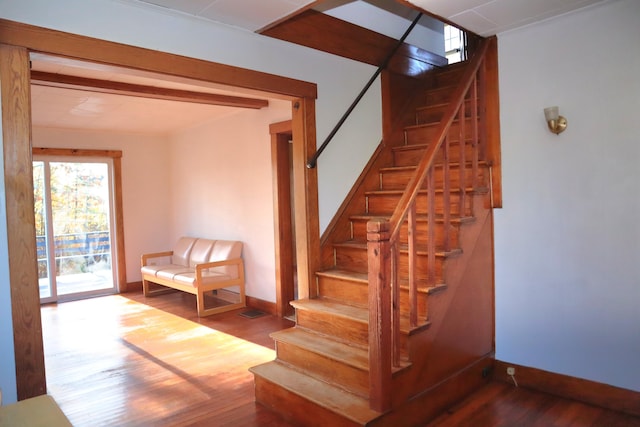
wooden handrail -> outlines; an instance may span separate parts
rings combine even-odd
[[[389,53],[383,62],[379,65],[377,69],[351,104],[326,138],[321,145],[309,160],[306,166],[310,169],[315,168],[319,157],[328,145],[361,100],[380,74],[388,65],[392,58],[421,18],[423,13],[419,13],[399,40],[397,42],[394,47]]]
[[[427,213],[428,219],[427,248],[428,284],[433,287],[436,283],[435,204],[435,159],[439,150],[443,147],[443,190],[444,250],[450,251],[450,238],[448,232],[451,219],[449,147],[450,143],[449,133],[454,120],[458,117],[461,156],[458,171],[460,177],[459,200],[460,217],[465,215],[465,201],[466,183],[465,176],[466,113],[465,98],[469,94],[472,124],[471,129],[473,141],[472,176],[472,187],[476,187],[479,151],[478,142],[482,129],[478,130],[478,72],[483,62],[489,43],[485,38],[474,53],[466,68],[459,85],[455,90],[439,124],[435,137],[418,165],[390,219],[377,218],[368,222],[367,229],[369,272],[369,355],[370,405],[372,409],[383,412],[391,408],[392,369],[400,364],[400,313],[398,263],[400,229],[406,219],[408,223],[409,305],[409,321],[411,328],[418,325],[416,261],[416,201],[427,179]]]

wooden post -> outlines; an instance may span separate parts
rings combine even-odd
[[[300,98],[292,102],[293,167],[294,183],[295,217],[296,253],[298,277],[298,299],[313,298],[317,296],[317,289],[315,275],[320,265],[320,237],[319,228],[317,168],[310,169],[306,167],[306,162],[316,150],[315,100],[311,98]]]
[[[18,401],[46,393],[45,371],[38,283],[33,188],[33,173],[32,168],[29,63],[29,55],[26,48],[4,45],[0,45],[0,88],[2,111],[2,133],[4,168],[4,181],[6,201],[7,241],[9,255],[9,270],[12,306],[12,312]]]
[[[369,345],[370,407],[374,410],[382,412],[391,408],[392,350],[392,340],[391,275],[390,227],[390,223],[383,219],[375,219],[367,222],[368,256],[369,271],[368,275],[369,287]]]

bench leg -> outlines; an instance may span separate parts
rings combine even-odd
[[[164,286],[162,288],[153,290],[152,288],[151,290],[151,283],[154,283],[147,280],[143,279],[143,293],[145,297],[163,294],[164,294],[176,291],[175,290]],[[162,286],[163,285],[155,284],[158,286]]]
[[[197,300],[197,309],[199,317],[203,317],[225,312],[245,307],[245,303],[244,292],[242,292],[242,296],[240,302],[236,303],[226,304],[225,305],[207,309],[205,306],[205,299],[204,290],[198,289],[196,294]]]

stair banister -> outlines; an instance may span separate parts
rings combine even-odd
[[[367,223],[367,239],[369,271],[369,325],[370,405],[372,409],[382,412],[391,409],[392,379],[393,366],[398,366],[398,360],[400,340],[397,265],[396,257],[398,252],[400,230],[404,221],[408,218],[409,228],[409,267],[410,322],[414,327],[417,320],[417,288],[414,263],[415,229],[416,200],[426,178],[428,181],[428,245],[429,285],[435,284],[435,244],[434,219],[435,215],[434,162],[439,149],[445,142],[445,159],[448,155],[449,131],[455,118],[459,116],[460,128],[465,127],[464,104],[466,95],[471,88],[472,116],[475,120],[472,129],[474,139],[473,170],[473,185],[475,185],[478,163],[477,90],[477,75],[488,47],[488,40],[484,39],[471,59],[455,91],[439,125],[434,143],[430,144],[401,197],[391,219],[377,218]],[[459,166],[460,175],[464,174],[464,163]],[[465,205],[460,205],[460,215],[464,215]],[[464,152],[464,139],[459,143]],[[442,174],[449,175],[446,167]],[[445,188],[449,178],[445,176]],[[445,194],[445,206],[449,203]],[[464,193],[466,189],[461,187],[460,191]]]
[[[318,149],[307,163],[307,168],[312,169],[316,167],[318,158],[328,145],[347,119],[379,75],[386,68],[393,57],[413,29],[417,24],[422,16],[422,13],[418,13],[416,17],[382,63],[375,72],[348,108]]]

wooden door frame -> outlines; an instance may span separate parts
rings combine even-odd
[[[276,264],[276,316],[283,317],[294,313],[293,307],[288,303],[294,299],[294,274],[293,263],[295,254],[292,245],[293,238],[292,227],[291,184],[292,184],[289,160],[290,155],[288,142],[292,140],[292,126],[290,120],[270,125],[273,187],[274,223],[274,240]]]
[[[294,150],[294,161],[296,220],[297,258],[300,273],[298,279],[301,297],[316,294],[310,286],[320,256],[318,206],[317,171],[306,167],[306,161],[316,149],[315,104],[317,85],[312,83],[217,63],[97,39],[0,19],[0,73],[2,87],[2,134],[4,150],[6,197],[13,203],[7,203],[7,219],[9,235],[7,240],[14,337],[17,393],[20,400],[46,393],[46,385],[39,300],[37,292],[37,277],[31,154],[31,122],[29,52],[38,52],[187,78],[248,90],[291,101],[292,105],[292,133],[295,140],[301,141]]]

